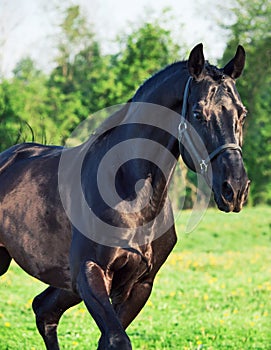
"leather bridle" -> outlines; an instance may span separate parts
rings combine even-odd
[[[233,150],[238,150],[242,155],[242,150],[240,146],[234,143],[227,143],[220,146],[209,154],[206,158],[202,157],[196,148],[191,137],[190,137],[188,129],[188,123],[186,119],[187,111],[187,106],[189,90],[190,84],[193,78],[189,77],[185,87],[184,93],[182,110],[181,115],[182,119],[179,125],[178,129],[178,133],[179,149],[181,154],[181,148],[183,145],[192,157],[196,161],[200,168],[200,173],[203,175],[207,173],[208,167],[212,160],[226,150],[232,149]]]

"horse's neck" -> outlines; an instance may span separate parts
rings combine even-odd
[[[170,134],[161,129],[154,128],[150,125],[143,124],[141,134],[138,128],[139,134],[131,133],[120,152],[116,154],[117,159],[116,163],[121,164],[131,160],[130,164],[123,168],[121,175],[121,182],[119,186],[124,198],[134,192],[135,187],[137,198],[135,202],[142,206],[142,203],[147,204],[146,200],[150,202],[153,210],[158,209],[165,199],[171,178],[174,171],[177,160],[178,152],[176,149],[176,139]],[[129,126],[128,128],[128,136],[129,134]],[[172,153],[175,153],[175,157]]]
[[[152,197],[153,205],[160,206],[167,194],[167,190],[179,155],[179,149],[177,141],[178,126],[180,121],[180,113],[182,106],[181,101],[187,78],[187,73],[184,69],[180,72],[172,72],[167,80],[164,76],[162,84],[156,83],[154,88],[144,92],[144,86],[140,88],[141,92],[136,94],[126,113],[123,123],[129,125],[135,124],[140,125],[140,129],[134,133],[134,129],[128,127],[127,139],[130,139],[132,146],[128,148],[131,153],[131,159],[146,159],[157,166],[163,172],[155,172],[155,167],[151,166],[153,170],[151,174],[144,174],[145,170],[140,168],[130,170],[129,178],[134,178],[136,182],[139,179],[145,179],[150,175],[152,188],[153,192]],[[176,105],[177,98],[176,95],[180,90],[180,103]],[[167,74],[165,70],[162,74]],[[148,87],[151,82],[147,82]]]

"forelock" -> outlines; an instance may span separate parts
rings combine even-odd
[[[205,64],[205,69],[206,75],[210,76],[214,81],[221,81],[222,77],[223,77],[223,73],[220,69],[213,65],[211,65],[207,60]]]

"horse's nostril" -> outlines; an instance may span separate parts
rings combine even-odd
[[[233,201],[234,197],[234,192],[232,187],[229,182],[225,181],[222,186],[222,194],[226,201],[231,202]]]

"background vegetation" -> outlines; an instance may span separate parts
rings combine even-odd
[[[168,16],[161,14],[159,20],[150,22],[146,21],[134,26],[130,35],[122,35],[115,39],[120,51],[113,54],[102,54],[101,43],[97,41],[95,33],[87,24],[87,20],[79,6],[75,5],[61,10],[59,33],[54,39],[56,49],[54,69],[46,73],[38,70],[36,63],[29,57],[23,58],[14,69],[12,77],[0,76],[0,151],[16,143],[28,140],[51,144],[64,144],[66,139],[78,124],[92,113],[106,107],[127,101],[143,81],[156,71],[178,59],[187,57],[189,51],[184,39],[175,42],[169,29]],[[234,0],[230,9],[216,8],[216,15],[220,20],[220,26],[226,30],[227,45],[220,65],[224,64],[234,53],[238,44],[242,42],[247,52],[247,64],[243,76],[238,83],[240,94],[249,111],[246,126],[244,156],[249,175],[252,180],[252,187],[249,204],[271,203],[271,125],[270,121],[271,107],[271,21],[271,3],[264,0],[254,1]],[[188,200],[185,205],[190,207],[194,193],[193,175],[182,172],[188,179]],[[183,192],[175,189],[183,188],[180,183],[183,179],[179,175],[175,180],[174,204],[177,208]]]
[[[270,276],[271,270],[271,246],[270,241],[271,209],[266,207],[255,208],[247,208],[238,215],[221,213],[213,209],[209,209],[196,231],[187,236],[182,234],[189,216],[190,211],[183,211],[176,221],[179,240],[177,246],[157,276],[151,297],[140,314],[127,330],[135,349],[142,350],[237,350],[271,350],[270,320],[271,310],[270,296],[271,288]],[[25,274],[17,265],[13,264],[8,273],[0,278],[0,298],[1,302],[0,319],[0,350],[43,350],[44,346],[36,328],[31,305],[34,296],[45,289],[45,285]],[[99,332],[83,303],[64,313],[59,326],[59,336],[61,349],[95,349],[99,336]]]

